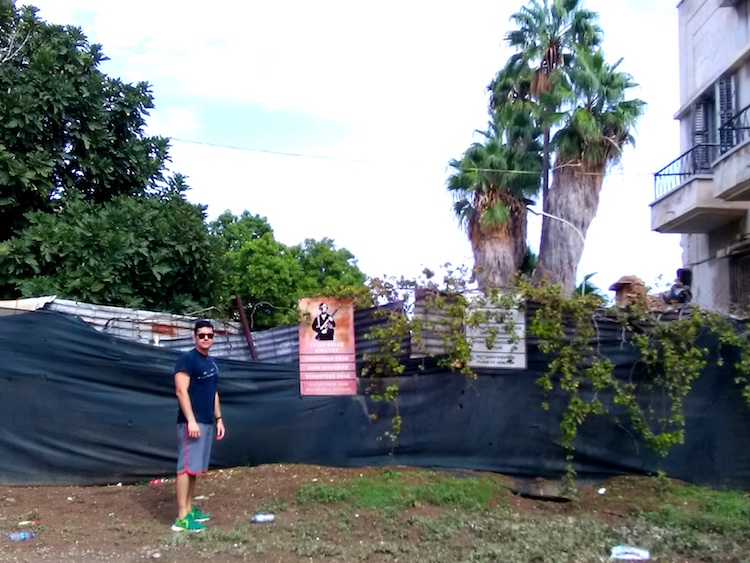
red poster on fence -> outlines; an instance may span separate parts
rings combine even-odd
[[[348,395],[357,393],[353,309],[353,300],[325,297],[299,298],[299,308],[303,319],[299,327],[300,387],[300,395]]]

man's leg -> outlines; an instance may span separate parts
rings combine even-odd
[[[183,473],[176,476],[176,497],[178,512],[178,519],[184,518],[190,510],[191,506],[190,501],[192,497],[191,494],[191,484],[194,485],[195,477],[185,473]]]
[[[189,475],[189,487],[187,499],[187,510],[189,513],[192,509],[192,502],[195,495],[194,495],[196,479],[196,475]]]

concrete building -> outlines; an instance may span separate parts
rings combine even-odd
[[[675,115],[680,122],[681,155],[655,174],[655,200],[651,205],[651,226],[654,231],[682,234],[683,266],[692,270],[694,302],[712,310],[735,313],[750,312],[750,128],[750,0],[681,0],[678,5],[680,74],[680,107]]]

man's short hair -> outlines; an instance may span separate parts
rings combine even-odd
[[[214,328],[213,325],[209,320],[205,319],[200,319],[202,320],[198,320],[195,324],[194,330],[194,334],[198,334],[197,333],[200,328],[211,328],[213,332]]]

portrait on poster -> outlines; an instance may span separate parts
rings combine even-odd
[[[353,302],[351,298],[346,299],[327,297],[299,298],[299,305],[302,321],[299,326],[299,335],[300,355],[315,354],[354,354]]]
[[[339,395],[356,393],[356,373],[353,300],[330,297],[312,297],[298,299],[301,318],[299,329],[300,391],[303,395]]]

